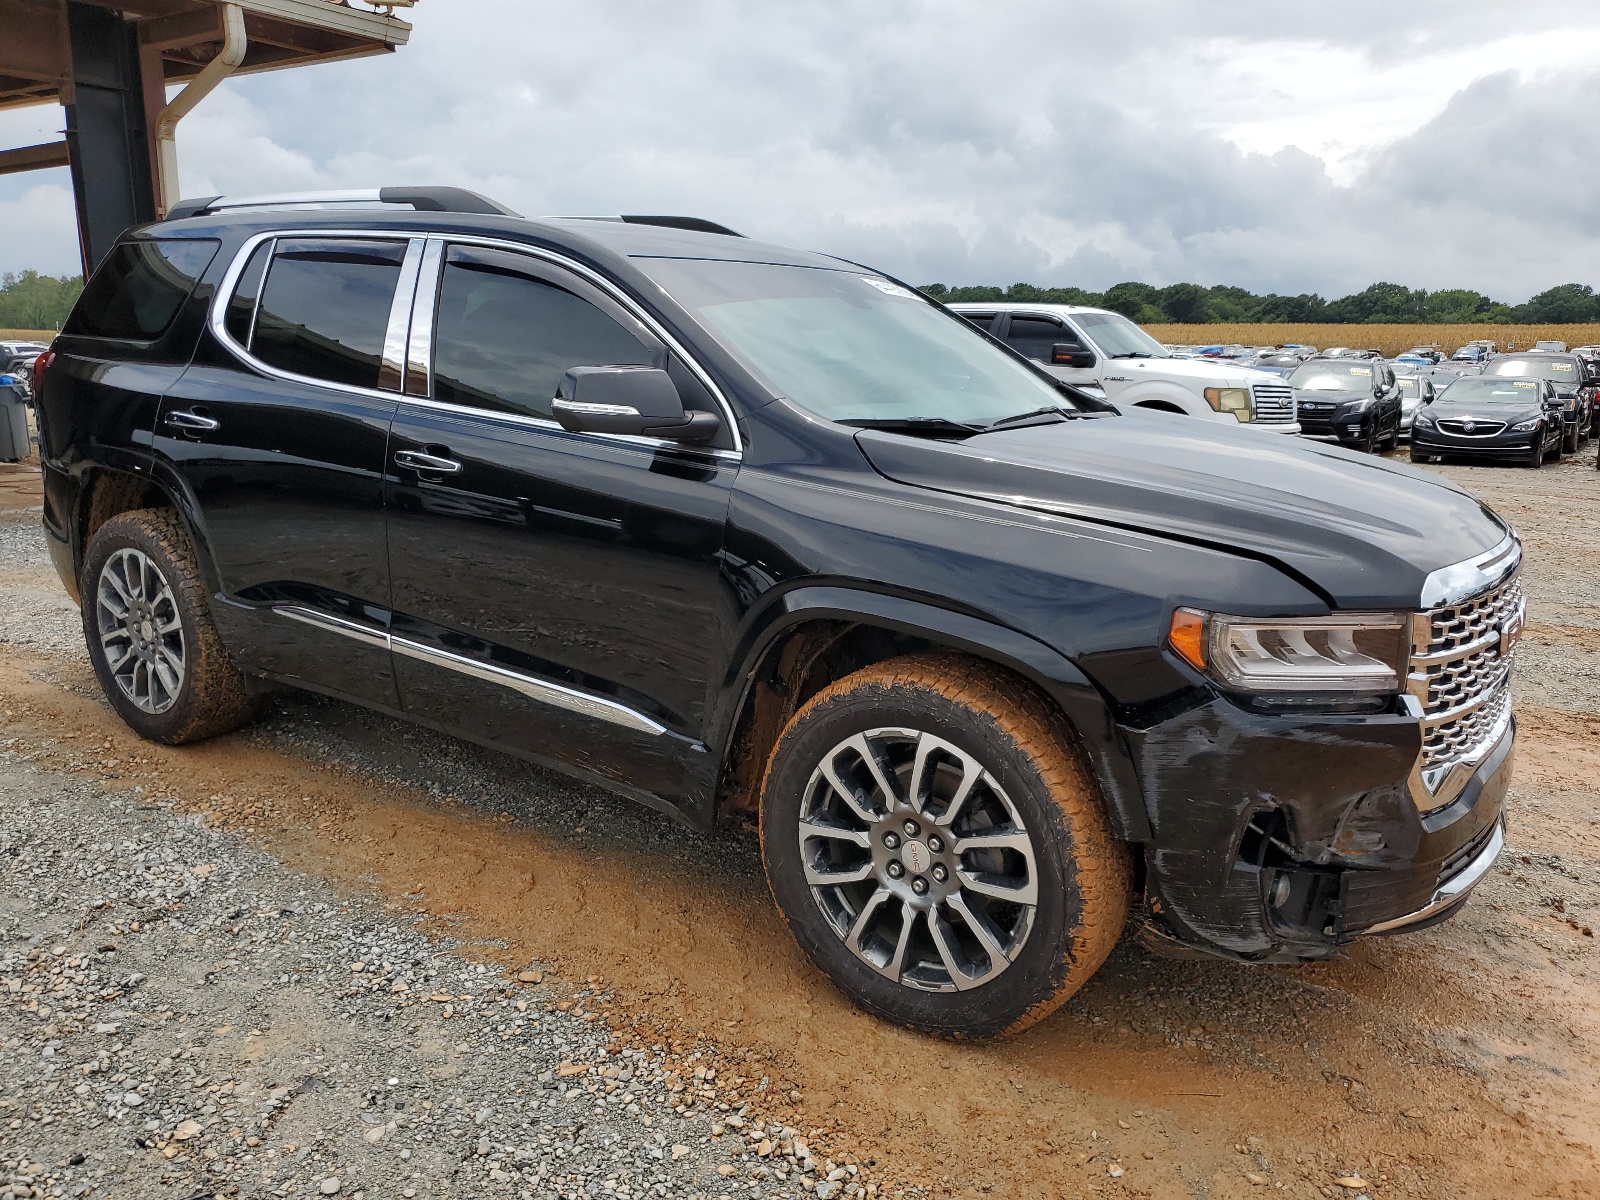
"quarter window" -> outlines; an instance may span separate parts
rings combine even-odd
[[[254,356],[270,366],[326,382],[371,388],[378,387],[385,335],[407,243],[356,239],[295,239],[279,241],[264,283],[250,347]]]
[[[256,248],[240,277],[229,303],[226,316],[226,326],[231,336],[242,346],[249,349],[260,289],[273,244],[269,239]]]
[[[613,316],[576,292],[582,285],[565,288],[522,256],[497,251],[454,247],[447,257],[440,286],[435,337],[434,378],[436,400],[494,411],[549,419],[561,376],[573,366],[659,365],[659,355]]]
[[[158,338],[167,330],[221,245],[212,239],[162,239],[126,242],[116,245],[93,275],[62,331],[70,335],[148,341]]]
[[[1047,318],[1012,316],[1005,340],[1009,345],[1028,358],[1044,363],[1051,362],[1053,345],[1060,343],[1076,344],[1080,341],[1075,333],[1056,321]]]

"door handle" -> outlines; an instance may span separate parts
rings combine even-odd
[[[462,465],[459,461],[419,451],[404,450],[394,453],[394,461],[397,465],[421,472],[440,474],[456,474],[462,470]]]
[[[210,432],[220,429],[220,422],[215,419],[198,412],[174,411],[165,416],[165,424],[178,429],[197,432]]]

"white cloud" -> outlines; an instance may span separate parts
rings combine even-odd
[[[1586,127],[1600,75],[1600,18],[1554,0],[1525,0],[1513,32],[1494,0],[1414,3],[1347,0],[1335,9],[1249,0],[1203,5],[1167,0],[1100,6],[924,0],[801,0],[782,6],[684,0],[670,9],[636,0],[584,7],[544,0],[422,0],[411,45],[393,56],[235,80],[205,102],[179,131],[184,192],[194,194],[432,182],[471,186],[526,212],[688,211],[751,233],[871,262],[915,281],[1072,283],[1099,288],[1120,280],[1228,282],[1263,290],[1340,294],[1382,277],[1417,286],[1475,286],[1512,299],[1582,274],[1596,246],[1600,186],[1570,164],[1595,161]],[[0,225],[0,267],[58,263],[76,252]],[[1509,176],[1558,173],[1561,186],[1519,190]],[[0,119],[0,144],[21,144],[8,117]],[[0,206],[23,194],[0,179]]]

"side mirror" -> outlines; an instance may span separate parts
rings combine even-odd
[[[1086,369],[1093,368],[1096,364],[1095,356],[1093,352],[1079,345],[1071,343],[1057,343],[1052,346],[1051,364],[1057,366]]]
[[[553,414],[558,423],[569,432],[611,433],[653,437],[692,443],[710,441],[720,427],[717,417],[710,412],[685,410],[675,384],[664,369],[629,366],[574,367],[563,374],[553,406]]]
[[[1565,407],[1564,403],[1560,398],[1550,397],[1543,400],[1543,408],[1547,411],[1560,411]]]

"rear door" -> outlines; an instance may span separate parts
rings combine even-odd
[[[247,248],[224,282],[227,308],[214,316],[208,343],[162,404],[155,446],[182,480],[221,583],[214,607],[227,642],[247,665],[302,685],[390,708],[399,707],[387,645],[389,582],[382,504],[384,451],[397,402],[404,333],[422,242],[394,236],[269,237]]]
[[[392,429],[387,484],[395,666],[406,711],[494,745],[560,765],[651,799],[705,790],[710,765],[701,745],[708,705],[738,618],[720,567],[724,530],[737,455],[711,447],[686,447],[653,439],[565,432],[550,416],[560,375],[582,364],[666,366],[690,408],[719,411],[703,380],[637,316],[594,282],[553,261],[507,250],[430,241],[418,297],[406,391]]]

